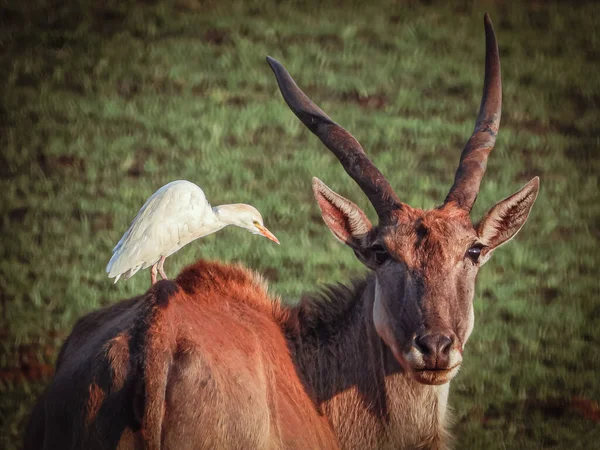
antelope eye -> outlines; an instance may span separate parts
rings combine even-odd
[[[480,256],[482,247],[479,245],[475,245],[470,248],[469,248],[467,252],[469,257],[471,258],[473,262],[477,263]]]
[[[389,257],[389,255],[387,251],[383,246],[379,245],[375,245],[371,247],[371,249],[374,255],[376,263],[379,265],[383,264]]]

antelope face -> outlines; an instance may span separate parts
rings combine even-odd
[[[486,62],[483,98],[473,133],[462,152],[454,183],[443,204],[436,209],[424,211],[413,208],[401,201],[383,175],[370,160],[356,139],[332,120],[301,91],[283,66],[271,58],[267,59],[276,76],[282,94],[288,105],[298,117],[338,158],[346,171],[359,185],[370,200],[379,217],[379,225],[374,227],[364,213],[352,202],[334,192],[318,179],[313,179],[313,190],[325,223],[338,239],[352,248],[361,262],[376,273],[376,282],[373,303],[373,320],[375,328],[402,368],[419,382],[426,384],[442,384],[452,380],[461,366],[463,349],[474,326],[473,301],[475,280],[479,267],[489,259],[493,251],[516,235],[527,219],[538,193],[539,181],[537,176],[516,193],[493,206],[478,224],[472,225],[470,212],[477,196],[489,153],[493,149],[500,121],[501,103],[500,65],[495,35],[488,15],[484,19],[486,34]]]
[[[468,212],[452,201],[434,210],[424,211],[412,208],[405,204],[390,214],[385,222],[378,227],[373,227],[362,211],[353,203],[334,192],[318,179],[313,179],[313,189],[325,222],[337,238],[351,247],[360,261],[376,273],[375,297],[373,301],[373,317],[375,328],[404,370],[412,375],[419,382],[427,384],[442,384],[452,380],[461,366],[463,349],[474,326],[473,302],[475,281],[479,269],[490,257],[494,249],[511,239],[525,223],[538,192],[539,182],[537,176],[515,194],[495,205],[476,227],[472,224]]]
[[[407,210],[398,218],[395,224],[382,228],[375,233],[374,245],[377,252],[373,261],[376,274],[376,286],[373,313],[375,328],[406,372],[410,372],[417,381],[429,384],[440,384],[449,381],[458,371],[462,362],[463,348],[473,329],[474,317],[472,304],[475,280],[481,260],[481,244],[467,214],[453,208],[428,211]]]

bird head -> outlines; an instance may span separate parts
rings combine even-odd
[[[269,239],[278,244],[280,243],[277,238],[264,226],[263,219],[259,211],[251,205],[239,204],[235,206],[235,225],[246,229],[254,234],[259,234]]]

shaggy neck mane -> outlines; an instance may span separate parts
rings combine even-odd
[[[385,375],[399,372],[400,368],[375,331],[372,316],[372,295],[366,295],[374,290],[374,276],[371,275],[362,280],[354,281],[348,286],[340,284],[326,288],[320,295],[304,296],[299,305],[291,309],[286,325],[286,332],[290,346],[311,393],[318,405],[329,400],[339,393],[351,388],[357,389],[367,408],[379,415],[386,415],[385,389],[383,385]]]

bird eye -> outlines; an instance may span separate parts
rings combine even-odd
[[[378,244],[371,246],[371,251],[373,252],[375,260],[377,265],[381,265],[387,261],[389,257],[389,255],[386,249],[382,246]]]
[[[481,244],[476,244],[474,245],[468,249],[467,253],[470,259],[475,263],[477,263],[481,254],[482,246]]]

